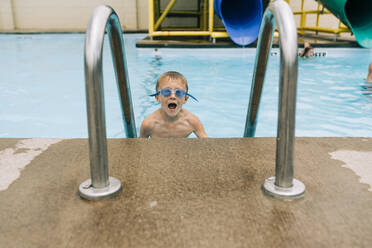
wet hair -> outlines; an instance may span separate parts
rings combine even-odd
[[[166,78],[176,80],[181,80],[184,85],[185,85],[186,91],[187,93],[188,89],[188,85],[187,80],[181,73],[174,71],[168,71],[159,76],[159,78],[157,80],[156,86],[156,90],[157,92],[160,84],[160,81]]]
[[[300,56],[303,57],[308,57],[308,55],[309,51],[314,49],[308,42],[307,44],[309,45],[305,45],[303,52]]]

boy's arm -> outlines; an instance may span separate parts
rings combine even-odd
[[[192,118],[191,118],[190,122],[192,125],[193,126],[195,135],[199,138],[208,138],[208,137],[204,129],[204,127],[203,125],[197,116],[192,114]]]
[[[152,122],[147,118],[145,119],[144,119],[141,125],[140,130],[140,138],[149,138],[151,136],[152,126]]]

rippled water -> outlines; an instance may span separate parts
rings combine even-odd
[[[84,34],[65,34],[63,35],[0,35],[0,137],[87,137],[83,60]],[[153,49],[135,49],[135,42],[144,35],[125,35],[126,52],[137,128],[144,118],[159,107],[153,98],[146,96],[154,91],[154,81],[162,73],[169,70],[178,70],[188,78],[190,93],[199,99],[199,103],[189,100],[184,107],[198,115],[210,137],[241,137],[244,128],[256,49],[249,48],[213,49],[159,49],[159,54],[154,54]],[[372,96],[363,87],[368,65],[372,60],[372,50],[368,49],[316,48],[315,52],[327,52],[326,56],[299,61],[299,71],[296,128],[296,136],[353,136],[372,137]],[[279,74],[279,55],[270,56],[258,121],[256,136],[276,136]],[[105,41],[103,61],[104,69],[107,133],[109,137],[124,137],[121,114],[108,45]],[[279,53],[278,49],[273,49],[274,54]]]

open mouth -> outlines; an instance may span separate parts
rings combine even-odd
[[[169,103],[168,106],[168,108],[172,110],[176,109],[177,105],[176,103]]]

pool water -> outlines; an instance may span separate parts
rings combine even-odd
[[[83,138],[87,137],[87,125],[84,80],[84,34],[7,35],[0,35],[0,137],[38,137]],[[189,81],[189,92],[197,98],[199,103],[190,99],[184,107],[198,116],[204,125],[207,133],[210,137],[242,137],[244,128],[250,91],[256,50],[251,48],[207,49],[159,49],[158,54],[149,48],[135,48],[135,43],[144,37],[144,34],[125,34],[125,44],[135,117],[138,132],[142,120],[159,107],[154,98],[147,96],[155,91],[155,80],[162,73],[169,70],[175,70],[184,74]],[[372,60],[372,50],[352,48],[315,48],[315,52],[327,55],[299,61],[296,127],[296,136],[304,136],[319,137],[323,136],[344,137],[372,137],[372,94],[363,87],[369,64]],[[257,125],[256,136],[276,136],[278,99],[279,71],[279,50],[273,49],[273,56],[270,56]],[[125,137],[124,132],[109,46],[106,39],[103,54],[107,135],[112,138]]]

